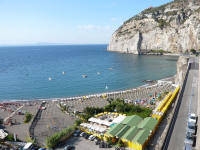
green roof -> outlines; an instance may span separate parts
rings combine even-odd
[[[124,126],[124,125],[120,123],[118,124],[117,124],[111,128],[107,131],[107,134],[114,136],[116,136],[116,135]]]
[[[122,137],[124,139],[129,140],[127,141],[132,141],[136,134],[137,134],[138,130],[138,128],[134,126],[135,127],[131,127]]]
[[[141,122],[138,124],[138,128],[144,128],[142,129],[152,130],[150,131],[154,130],[155,127],[158,122],[159,121],[151,117],[148,117],[146,118]]]
[[[139,131],[132,141],[139,144],[143,145],[148,138],[150,134],[150,131],[143,129],[139,130]]]
[[[136,115],[132,115],[134,116],[128,116],[120,123],[127,125],[131,127],[133,126],[137,126],[137,124],[143,120],[142,118]]]
[[[129,129],[130,127],[126,125],[124,125],[124,126],[116,135],[116,136],[121,138]]]

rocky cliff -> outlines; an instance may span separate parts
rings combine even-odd
[[[155,7],[149,8],[143,11],[139,14],[133,17],[128,20],[120,27],[114,33],[109,44],[108,49],[110,51],[116,51],[126,53],[132,53],[136,54],[154,52],[159,50],[166,51],[174,53],[182,53],[189,50],[193,49],[200,50],[200,0],[176,0],[167,4],[166,4],[159,7]]]

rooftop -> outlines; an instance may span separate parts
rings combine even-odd
[[[129,116],[124,119],[121,123],[127,125],[131,127],[133,126],[137,126],[139,122],[140,123],[143,119],[142,118],[136,115],[131,115],[133,116]]]
[[[153,131],[155,127],[158,122],[159,121],[151,117],[148,117],[146,118],[141,122],[138,124],[138,128],[141,128],[152,131],[152,129]]]

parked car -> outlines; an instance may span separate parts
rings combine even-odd
[[[29,142],[29,143],[26,144],[23,148],[23,150],[31,150],[33,148],[33,144]]]
[[[190,133],[186,133],[186,137],[184,141],[185,145],[186,144],[194,145],[194,141],[195,139],[194,135]]]
[[[73,135],[74,137],[78,137],[80,135],[78,133],[74,133]]]
[[[112,145],[109,143],[104,143],[105,148],[112,148]]]
[[[197,122],[197,115],[193,113],[189,114],[188,122],[189,122],[196,124]]]
[[[79,135],[82,137],[84,137],[84,135],[87,135],[85,134],[87,133],[83,132]]]
[[[193,134],[194,136],[196,133],[196,124],[192,123],[193,122],[188,122],[187,126],[187,130],[186,131]]]
[[[185,145],[185,149],[183,150],[192,150],[192,145],[186,143]]]
[[[46,148],[40,148],[37,150],[46,150]]]
[[[88,139],[92,141],[96,138],[94,135],[91,135]]]
[[[72,145],[68,145],[64,147],[64,150],[71,150],[75,148],[76,147]]]
[[[96,137],[94,140],[96,145],[98,145],[102,142],[101,141],[100,139]]]
[[[87,139],[92,135],[87,134],[85,137],[85,139]]]
[[[101,140],[97,137],[95,137],[94,141],[97,142],[95,141],[99,141]]]
[[[99,148],[105,148],[105,144],[106,143],[102,142],[99,144]]]
[[[73,135],[73,136],[78,137],[81,133],[81,131],[80,130],[76,130]]]

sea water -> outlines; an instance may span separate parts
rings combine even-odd
[[[167,56],[141,56],[130,54],[125,54],[110,52],[106,51],[107,45],[62,45],[58,46],[52,45],[50,46],[24,46],[0,47],[0,100],[23,100],[47,98],[58,98],[91,94],[132,88],[140,86],[144,84],[143,80],[155,80],[165,78],[176,74],[176,65],[177,57]]]

